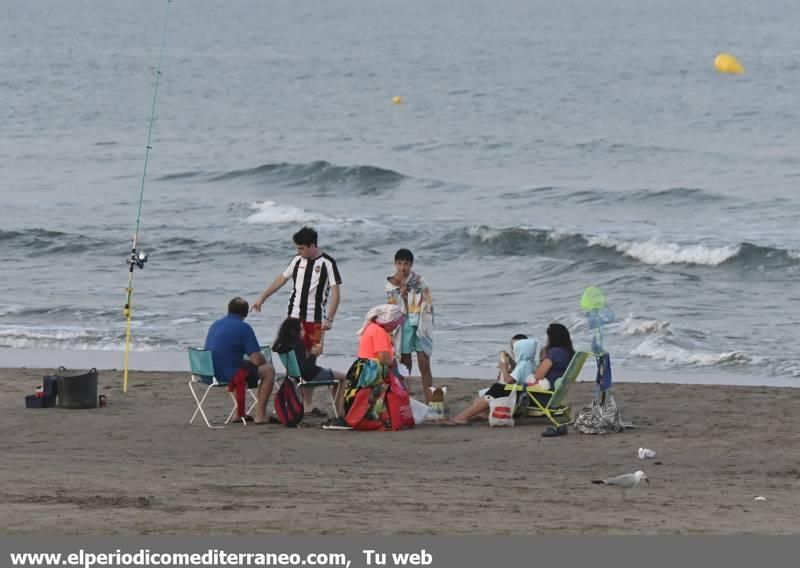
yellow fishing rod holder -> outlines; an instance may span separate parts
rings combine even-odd
[[[133,311],[132,302],[133,289],[132,284],[134,269],[137,267],[143,269],[148,259],[148,254],[143,251],[137,252],[133,246],[130,257],[126,260],[129,266],[129,283],[126,289],[126,301],[122,311],[127,320],[126,325],[126,334],[124,358],[123,392],[127,393],[129,362],[129,357],[131,337],[131,324]]]

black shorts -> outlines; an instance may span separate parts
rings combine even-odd
[[[506,383],[494,383],[485,394],[485,396],[490,396],[494,398],[499,398],[507,396],[510,394],[510,390],[506,390]],[[542,406],[546,406],[551,396],[550,394],[542,392],[543,393],[531,393]],[[528,393],[517,391],[518,400],[522,396],[528,396]]]

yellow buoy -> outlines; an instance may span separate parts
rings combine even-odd
[[[714,67],[719,73],[736,74],[744,74],[744,68],[736,57],[729,53],[721,53],[714,59]]]
[[[400,96],[395,96],[391,98],[393,103],[394,104],[398,105],[403,103],[403,98]]]

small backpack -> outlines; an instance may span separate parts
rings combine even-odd
[[[274,400],[274,405],[277,416],[281,423],[288,427],[295,427],[302,421],[304,414],[304,409],[302,401],[297,393],[296,385],[293,379],[287,377],[283,381],[276,394]]]

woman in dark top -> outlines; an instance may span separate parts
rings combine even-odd
[[[317,381],[339,380],[339,386],[336,397],[337,411],[341,413],[340,398],[343,400],[345,375],[328,368],[322,368],[316,364],[316,352],[309,353],[306,349],[303,339],[304,332],[300,320],[288,317],[281,325],[271,350],[279,354],[287,353],[294,351],[303,381],[309,383]],[[303,388],[303,395],[304,401],[308,401],[310,406],[312,388]],[[313,416],[326,416],[325,412],[317,408],[305,412]]]
[[[533,377],[537,382],[547,377],[553,390],[556,388],[556,381],[562,377],[575,353],[568,329],[563,324],[553,323],[548,326],[547,331],[548,343],[540,352],[540,362],[533,373]],[[467,408],[449,420],[441,424],[448,426],[467,424],[471,418],[488,411],[490,404],[486,397],[499,398],[510,394],[506,390],[506,384],[518,382],[514,380],[509,371],[508,364],[502,360],[498,365],[500,369],[501,381],[496,383],[480,398]],[[520,378],[524,382],[526,378]]]
[[[548,344],[541,350],[540,357],[540,362],[535,374],[536,379],[547,378],[551,384],[552,390],[556,388],[555,381],[563,376],[575,353],[568,329],[563,324],[553,323],[548,326],[547,330]]]

